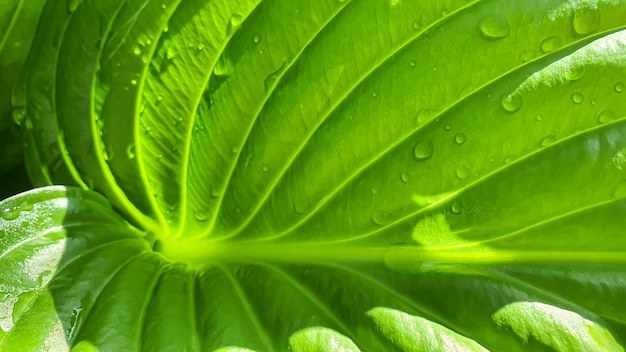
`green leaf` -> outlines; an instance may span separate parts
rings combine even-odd
[[[11,88],[16,82],[30,48],[31,42],[35,33],[37,21],[45,0],[11,1],[3,3],[0,12],[0,143],[0,175],[4,174],[19,164],[22,159],[22,144],[12,120],[13,109],[11,95]],[[18,109],[16,115],[21,114]]]
[[[396,346],[404,351],[485,351],[487,350],[475,342],[440,325],[419,317],[409,315],[405,313],[391,309],[379,307],[369,311],[368,314],[376,323],[378,327],[387,338]]]
[[[626,342],[626,237],[622,231],[626,205],[626,21],[626,1],[336,1],[202,1],[93,0],[47,3],[15,99],[26,108],[22,125],[30,171],[37,184],[70,183],[105,195],[71,188],[42,188],[0,203],[5,219],[0,225],[8,242],[0,242],[3,287],[13,298],[5,300],[0,348],[44,348],[49,341],[65,340],[70,348],[110,350],[359,350],[364,351],[449,350],[567,350],[572,346],[595,350],[622,350]]]

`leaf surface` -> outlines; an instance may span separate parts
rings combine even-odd
[[[110,203],[94,193],[73,188],[43,188],[2,202],[7,218],[31,216],[37,227],[27,231],[8,218],[0,227],[14,241],[0,244],[0,260],[7,264],[6,290],[12,298],[26,292],[25,299],[6,299],[0,347],[7,349],[28,339],[21,334],[41,311],[51,323],[28,343],[35,349],[54,337],[77,349],[128,350],[312,351],[568,350],[569,346],[598,350],[622,350],[626,340],[626,312],[621,301],[626,293],[626,236],[622,233],[626,204],[626,74],[626,3],[618,1],[314,1],[92,1],[69,9],[63,4],[47,4],[35,41],[37,53],[30,56],[18,95],[24,105],[29,165],[39,171],[41,183],[72,183],[101,192]],[[40,264],[36,270],[17,265],[27,257]],[[25,202],[48,212],[19,208]]]

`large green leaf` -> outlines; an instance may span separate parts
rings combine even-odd
[[[7,235],[0,246],[4,292],[1,347],[26,346],[38,349],[66,340],[70,346],[108,350],[372,350],[622,350],[626,340],[626,237],[623,232],[626,209],[626,30],[626,2],[614,1],[263,1],[173,1],[92,0],[47,3],[15,100],[26,110],[22,123],[31,173],[38,184],[67,183],[102,192],[114,208],[91,191],[47,187],[4,201],[1,228]]]

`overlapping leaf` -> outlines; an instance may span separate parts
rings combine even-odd
[[[16,81],[28,53],[37,25],[38,18],[44,3],[44,0],[35,0],[31,1],[10,1],[2,4],[0,11],[0,142],[0,176],[19,164],[22,159],[22,143],[16,127],[12,122],[11,88]],[[10,192],[1,187],[0,194]]]
[[[48,233],[63,233],[50,242],[30,241],[1,245],[0,261],[16,263],[30,256],[47,268],[11,267],[0,346],[27,343],[36,348],[64,332],[69,345],[105,349],[292,350],[568,350],[622,350],[626,337],[626,313],[620,304],[626,289],[626,237],[623,233],[626,190],[626,104],[624,86],[626,79],[626,4],[618,1],[316,1],[94,1],[47,4],[21,91],[31,170],[39,183],[73,183],[102,192],[144,234],[130,228],[107,205],[73,207],[63,198],[85,203],[95,195],[74,190],[69,199],[58,189],[27,194],[1,204],[12,215],[24,204],[53,202],[55,211],[68,214],[16,238],[46,238]],[[47,319],[60,321],[56,336],[43,329],[37,340],[20,334],[39,310],[26,308],[50,303]],[[47,217],[27,209],[15,216]],[[37,250],[38,246],[58,248],[54,255]],[[21,289],[29,276],[33,290]],[[52,280],[36,280],[46,270]],[[0,230],[17,223],[9,218]]]

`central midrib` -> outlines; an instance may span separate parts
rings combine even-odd
[[[477,243],[446,247],[427,247],[407,244],[390,246],[373,245],[321,244],[301,242],[294,243],[240,242],[214,241],[191,241],[164,242],[160,247],[162,255],[174,261],[181,261],[195,267],[218,262],[296,264],[315,264],[319,265],[345,263],[382,264],[392,269],[406,270],[416,266],[438,264],[470,264],[479,265],[538,262],[549,263],[626,263],[626,254],[622,251],[578,251],[566,249],[562,251],[548,250],[499,250]]]

